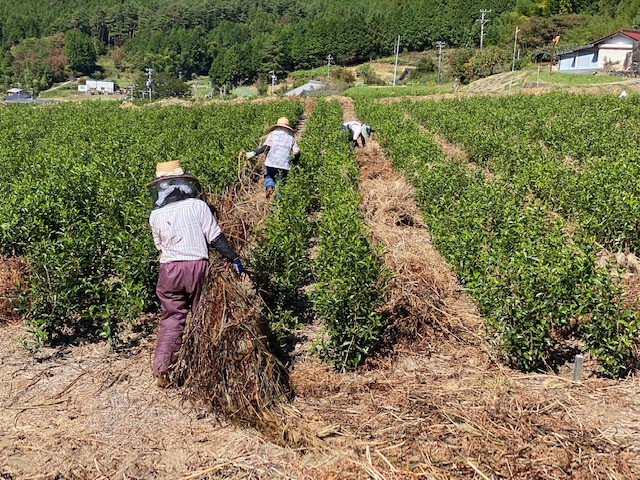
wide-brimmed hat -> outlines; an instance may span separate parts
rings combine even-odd
[[[174,161],[161,162],[156,165],[156,178],[168,176],[184,175],[184,171],[179,161],[173,160]]]
[[[296,131],[289,125],[289,121],[287,117],[280,117],[275,124],[267,128],[266,130],[267,134],[276,128],[283,128],[288,130],[292,132]]]
[[[172,201],[176,201],[188,198],[198,198],[202,193],[202,188],[197,178],[189,174],[185,173],[179,161],[173,161],[161,162],[156,165],[156,177],[146,185],[151,197],[155,208],[159,208]]]

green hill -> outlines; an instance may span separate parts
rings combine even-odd
[[[400,36],[400,52],[434,50],[438,42],[444,42],[447,48],[475,49],[482,43],[504,57],[510,57],[516,25],[520,30],[518,47],[523,61],[546,58],[551,38],[560,34],[560,49],[587,42],[610,33],[620,27],[631,28],[640,25],[640,4],[635,0],[411,0],[353,0],[349,3],[332,0],[261,0],[254,2],[239,0],[74,0],[50,3],[43,9],[39,0],[26,0],[22,2],[3,2],[0,6],[0,41],[4,47],[0,56],[0,86],[20,85],[38,91],[78,74],[88,74],[97,79],[106,73],[95,64],[98,57],[106,56],[116,69],[133,74],[149,69],[185,80],[207,75],[214,86],[234,86],[248,82],[267,82],[272,71],[281,79],[293,71],[319,67],[331,61],[336,65],[348,66],[392,55]]]

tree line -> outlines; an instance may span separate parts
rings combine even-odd
[[[4,86],[18,83],[39,90],[79,73],[94,75],[99,55],[109,55],[117,68],[141,71],[147,68],[184,79],[208,74],[214,86],[231,85],[268,78],[271,71],[280,77],[293,70],[317,67],[325,63],[329,54],[336,64],[349,65],[393,54],[396,37],[401,36],[401,50],[414,51],[433,49],[439,40],[450,48],[477,48],[480,38],[480,10],[490,11],[484,26],[485,44],[506,47],[512,39],[515,26],[520,25],[522,47],[528,50],[544,49],[554,35],[569,33],[567,43],[587,42],[620,26],[630,27],[640,23],[640,8],[635,0],[452,0],[354,0],[347,2],[332,0],[261,0],[250,2],[238,0],[72,0],[51,3],[43,9],[39,0],[25,0],[19,3],[5,2],[0,7],[0,83]]]

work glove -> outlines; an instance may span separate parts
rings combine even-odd
[[[232,268],[234,269],[235,273],[239,275],[245,271],[242,263],[240,259],[238,258],[237,258],[232,261]]]
[[[256,153],[254,151],[250,151],[245,153],[245,157],[246,159],[250,159],[256,156]]]

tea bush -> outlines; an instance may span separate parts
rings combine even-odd
[[[182,107],[153,107],[126,109],[112,102],[90,102],[40,107],[13,106],[0,110],[0,125],[4,133],[0,140],[0,156],[3,166],[0,172],[0,191],[4,200],[0,206],[0,254],[23,256],[29,265],[28,292],[20,298],[20,307],[38,341],[52,341],[64,334],[98,336],[115,341],[124,324],[136,318],[141,312],[157,308],[154,287],[157,270],[157,256],[148,225],[148,217],[151,207],[145,184],[153,178],[156,162],[179,159],[187,171],[197,176],[205,186],[219,192],[237,179],[237,154],[240,149],[249,149],[266,126],[283,114],[295,121],[302,111],[298,101],[267,104],[221,105]]]
[[[611,280],[607,271],[596,267],[595,257],[598,247],[593,237],[580,231],[571,234],[564,220],[551,212],[546,204],[526,195],[506,175],[487,180],[481,170],[469,168],[462,160],[446,160],[433,139],[428,136],[410,116],[416,111],[418,117],[428,109],[426,105],[405,102],[393,105],[358,103],[359,116],[377,127],[378,137],[394,163],[416,187],[418,198],[435,245],[447,258],[487,319],[490,334],[509,363],[524,370],[544,369],[555,350],[562,349],[568,339],[583,338],[586,348],[599,358],[603,373],[612,376],[625,374],[634,359],[633,342],[637,341],[638,327],[635,315],[620,306],[620,288]],[[440,119],[448,114],[434,106]]]
[[[383,267],[380,252],[373,248],[368,238],[369,233],[363,224],[358,208],[360,198],[357,191],[358,179],[358,169],[350,143],[339,128],[342,122],[342,110],[337,101],[317,103],[314,113],[318,115],[321,123],[309,134],[314,136],[315,144],[309,146],[309,154],[322,161],[315,172],[321,213],[316,225],[319,247],[314,263],[315,284],[311,296],[315,313],[323,321],[326,335],[318,344],[323,358],[338,367],[355,367],[363,361],[379,338],[381,326],[380,314],[376,313],[383,296],[386,273]]]

